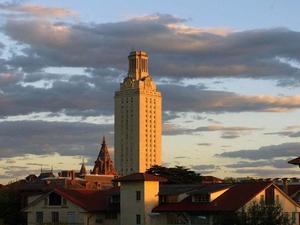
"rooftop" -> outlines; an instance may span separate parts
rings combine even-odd
[[[300,167],[300,156],[297,158],[293,159],[287,162],[290,164],[299,165]]]
[[[64,198],[83,208],[84,209],[89,212],[113,211],[119,211],[119,204],[115,205],[110,204],[109,197],[117,193],[119,193],[119,189],[117,188],[111,188],[111,189],[99,191],[81,190],[59,189],[55,189],[55,192],[60,195]]]
[[[157,207],[153,209],[153,212],[179,212],[183,211],[188,212],[204,212],[235,211],[239,209],[243,206],[248,202],[260,192],[272,185],[272,182],[253,182],[251,183],[244,183],[236,184],[232,186],[225,192],[217,198],[211,202],[206,202],[202,203],[196,202],[192,202],[192,198],[191,196],[185,199],[178,203],[172,203],[162,204]]]

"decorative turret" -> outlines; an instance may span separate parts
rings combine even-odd
[[[81,167],[79,174],[81,176],[83,176],[87,174],[87,171],[85,166],[84,159],[83,159]]]
[[[105,175],[116,175],[116,172],[112,161],[109,154],[108,148],[106,144],[105,137],[103,137],[103,139],[100,151],[96,160],[95,163],[92,173],[92,174]]]

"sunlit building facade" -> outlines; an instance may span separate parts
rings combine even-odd
[[[162,101],[161,94],[157,89],[148,70],[148,56],[146,52],[140,51],[132,51],[129,56],[129,68],[128,75],[120,85],[120,90],[115,93],[115,166],[119,175],[125,175],[137,172],[144,172],[153,165],[161,165],[161,147]]]

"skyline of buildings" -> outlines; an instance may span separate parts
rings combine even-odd
[[[300,111],[299,58],[299,26],[297,9],[300,3],[293,1],[246,1],[235,3],[231,0],[225,4],[221,1],[190,1],[186,5],[177,0],[160,2],[128,0],[129,4],[112,2],[101,4],[97,2],[33,0],[23,1],[8,1],[0,2],[0,168],[0,183],[6,183],[13,178],[21,178],[30,173],[38,173],[41,167],[59,169],[77,168],[85,157],[87,169],[93,169],[99,138],[105,134],[112,160],[114,147],[114,92],[118,90],[128,71],[126,55],[133,49],[144,49],[150,56],[151,77],[164,97],[162,104],[162,165],[169,166],[181,165],[206,175],[221,177],[277,177],[279,173],[287,177],[293,177],[299,174],[298,170],[286,162],[299,155],[300,124],[298,119]]]

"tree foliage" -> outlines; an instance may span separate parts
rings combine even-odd
[[[201,175],[187,168],[181,166],[169,167],[171,168],[155,165],[148,169],[146,172],[147,173],[160,176],[165,178],[168,179],[168,183],[173,184],[196,184],[201,183],[202,180]]]
[[[0,190],[0,224],[6,224],[11,225],[20,224],[21,219],[20,206],[20,199],[21,199],[19,191],[16,190],[11,188],[3,188],[1,189]]]
[[[253,202],[246,210],[244,209],[233,214],[220,215],[215,218],[214,225],[291,225],[294,223],[291,219],[288,214],[284,213],[280,205],[279,204],[271,205],[266,205],[265,203],[261,203]]]

